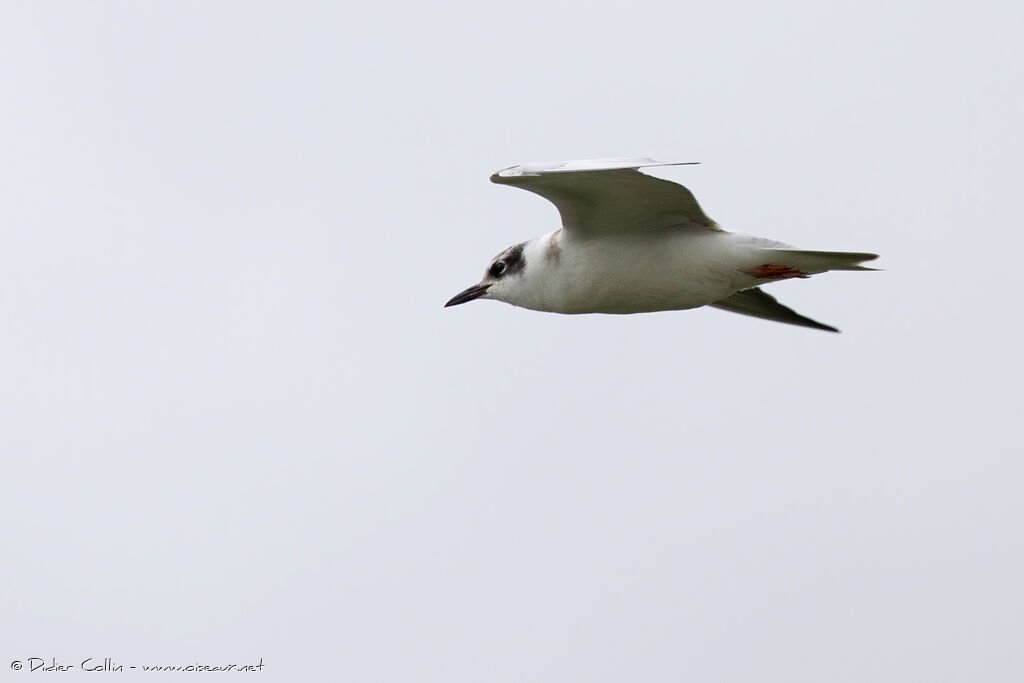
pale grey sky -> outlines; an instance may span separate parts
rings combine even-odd
[[[1024,249],[1021,4],[1014,2],[570,2],[522,0],[513,3],[9,2],[0,11],[0,451],[4,452],[1,677],[25,680],[9,663],[35,656],[77,666],[88,656],[130,665],[264,663],[263,679],[470,683],[540,681],[1021,681],[1024,634],[1021,308],[1015,292]],[[543,199],[486,181],[494,169],[529,161],[639,155],[704,163],[660,172],[687,185],[722,226],[816,249],[878,251],[882,273],[834,273],[770,288],[787,305],[844,331],[835,336],[710,310],[618,317],[545,315],[486,301],[443,310],[501,248],[554,229],[558,215]]]

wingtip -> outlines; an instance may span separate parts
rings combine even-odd
[[[832,333],[841,333],[841,330],[837,328],[797,314],[799,318],[792,320],[781,320],[777,321],[787,324],[804,327],[812,329],[816,329]]]
[[[813,329],[817,329],[833,333],[841,333],[841,330],[835,327],[818,321],[796,313],[796,318],[789,321],[779,321],[795,325],[807,327]]]
[[[501,184],[511,184],[520,178],[543,175],[548,173],[569,172],[593,172],[623,170],[636,170],[655,167],[690,165],[700,165],[701,161],[681,161],[663,162],[650,158],[605,158],[603,159],[589,159],[558,162],[549,162],[529,163],[510,166],[497,171],[490,176],[490,182]]]
[[[511,166],[497,171],[490,175],[489,179],[492,183],[501,184],[512,184],[518,179],[531,175],[537,175],[535,174],[526,172],[522,166]]]

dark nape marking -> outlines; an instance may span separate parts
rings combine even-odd
[[[545,255],[548,260],[556,264],[560,261],[561,253],[561,248],[558,240],[561,235],[562,227],[555,231],[548,240],[547,249]]]
[[[526,244],[525,242],[510,247],[503,252],[499,256],[495,261],[502,261],[506,264],[506,268],[499,277],[503,277],[521,272],[525,267],[526,261],[523,254]]]

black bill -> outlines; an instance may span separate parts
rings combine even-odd
[[[478,298],[484,294],[491,285],[479,284],[470,287],[458,294],[446,303],[444,307],[448,307],[465,303]]]

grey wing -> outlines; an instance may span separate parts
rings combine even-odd
[[[565,230],[591,234],[602,234],[638,231],[653,231],[686,224],[718,229],[717,225],[704,213],[692,193],[682,185],[641,173],[640,168],[655,166],[684,165],[694,162],[664,163],[648,159],[613,159],[521,165],[502,170],[491,176],[491,182],[519,187],[546,198],[558,208]]]
[[[810,319],[779,303],[775,298],[758,288],[753,288],[738,292],[726,298],[710,304],[710,306],[737,313],[769,320],[839,333],[838,329]]]

